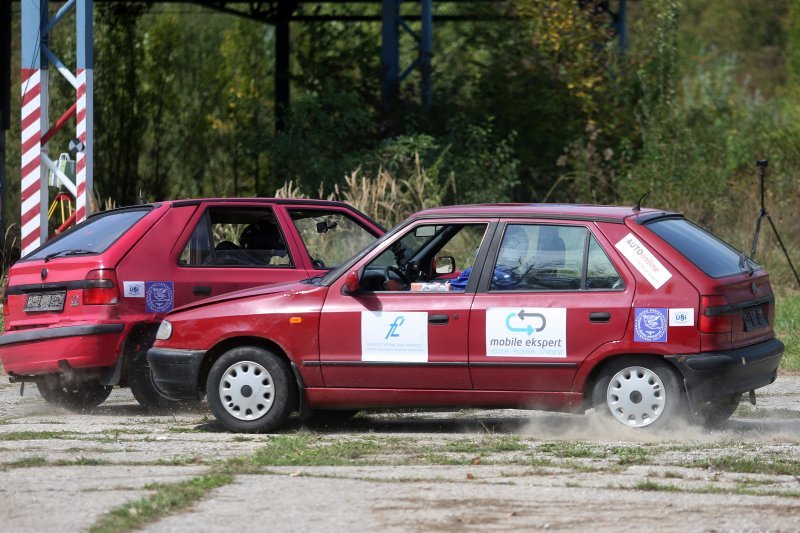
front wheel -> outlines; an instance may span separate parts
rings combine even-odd
[[[161,395],[156,388],[154,383],[149,365],[146,358],[146,354],[141,352],[133,355],[128,362],[127,371],[127,378],[128,384],[134,397],[141,406],[147,411],[151,411],[155,412],[180,408],[184,403],[178,400],[172,400]]]
[[[739,396],[726,399],[713,401],[706,404],[699,409],[699,413],[702,418],[704,427],[710,429],[719,428],[732,416],[739,406],[740,400]]]
[[[226,352],[214,364],[209,373],[206,390],[209,406],[212,412],[224,427],[233,432],[252,433],[270,432],[280,427],[287,419],[297,402],[297,392],[291,371],[283,359],[265,349],[254,347],[239,347]]]
[[[662,361],[630,358],[615,362],[605,369],[596,383],[592,395],[595,411],[599,418],[605,422],[615,421],[623,426],[631,428],[664,427],[676,421],[685,414],[686,404],[681,386],[675,371]]]
[[[109,385],[103,385],[97,381],[88,380],[63,384],[58,376],[49,376],[37,380],[36,384],[40,393],[47,403],[63,407],[76,412],[86,412],[102,404],[109,396],[113,387]]]

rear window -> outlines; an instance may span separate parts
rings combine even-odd
[[[717,278],[738,274],[751,268],[758,268],[751,260],[745,259],[743,254],[733,247],[699,226],[685,219],[672,218],[657,220],[647,224],[648,228],[664,240],[710,277]]]
[[[54,254],[67,255],[71,253],[78,254],[101,253],[111,246],[116,240],[124,234],[146,215],[150,212],[150,209],[133,209],[129,210],[116,211],[90,218],[84,223],[76,227],[41,247],[34,253],[24,258],[24,260],[30,260],[43,259]]]

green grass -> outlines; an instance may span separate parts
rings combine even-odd
[[[55,440],[76,438],[78,436],[75,432],[63,431],[59,432],[55,431],[19,431],[17,432],[11,432],[3,434],[0,434],[0,441],[38,440]]]
[[[370,463],[369,458],[384,452],[384,447],[377,439],[371,438],[355,440],[323,440],[315,435],[308,433],[298,433],[291,435],[281,435],[270,438],[268,442],[252,456],[251,462],[260,466],[319,466],[346,465],[356,463]]]
[[[792,475],[797,476],[800,472],[800,461],[778,458],[768,460],[762,457],[756,458],[751,458],[729,455],[723,455],[717,457],[693,461],[685,466],[696,468],[712,468],[716,470],[740,473],[782,475]]]
[[[233,482],[233,477],[226,473],[211,473],[182,482],[166,484],[152,484],[144,487],[149,490],[155,490],[154,494],[136,501],[127,503],[108,512],[90,529],[90,533],[112,533],[136,530],[167,515],[187,508],[207,495],[210,491]]]
[[[790,296],[777,296],[775,326],[776,336],[786,345],[785,353],[780,367],[785,370],[796,371],[800,371],[800,295],[794,295]]]

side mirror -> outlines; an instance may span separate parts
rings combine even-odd
[[[359,288],[359,276],[357,270],[354,270],[347,273],[345,277],[345,282],[342,288],[342,293],[346,295],[350,295],[358,292]]]
[[[441,256],[434,259],[434,270],[437,275],[443,275],[450,274],[455,272],[455,261],[454,257],[450,256]]]

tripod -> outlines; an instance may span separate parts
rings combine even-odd
[[[761,208],[756,222],[750,258],[755,259],[756,250],[762,221],[766,217],[773,231],[799,286],[800,286],[800,276],[794,266],[778,232],[777,229],[765,207],[765,180],[766,168],[768,165],[768,160],[760,160],[756,162],[760,183]]]

